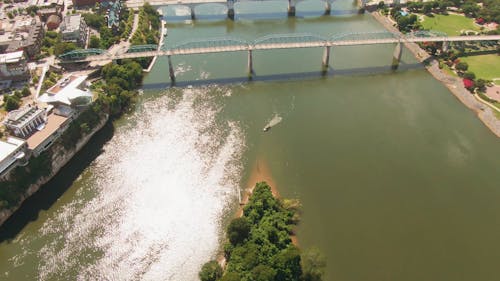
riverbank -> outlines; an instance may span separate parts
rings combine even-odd
[[[0,226],[2,226],[22,205],[24,201],[35,193],[54,177],[73,157],[77,153],[86,145],[95,134],[105,126],[109,119],[109,114],[104,114],[97,125],[87,134],[78,141],[72,149],[68,150],[65,149],[63,143],[58,143],[51,147],[50,149],[52,157],[51,159],[52,167],[51,172],[47,175],[38,179],[37,181],[29,186],[21,197],[18,204],[14,208],[5,209],[0,211]]]
[[[478,101],[464,86],[462,80],[452,76],[439,69],[439,64],[437,60],[422,49],[416,43],[404,42],[405,47],[412,52],[415,57],[422,63],[424,63],[426,68],[431,75],[449,89],[452,94],[466,106],[471,110],[475,112],[479,119],[498,137],[500,137],[500,120],[497,119],[492,109]],[[399,36],[403,35],[393,24],[387,17],[382,15],[379,12],[375,11],[370,13],[372,16],[390,32]]]

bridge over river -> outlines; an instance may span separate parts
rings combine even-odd
[[[209,4],[215,4],[225,6],[227,15],[230,19],[234,19],[235,14],[234,5],[239,2],[256,2],[257,0],[128,0],[126,2],[127,7],[134,9],[138,9],[139,7],[143,6],[146,2],[153,6],[167,6],[172,5],[185,6],[189,8],[191,17],[194,20],[196,16],[195,10],[196,6],[204,5]],[[309,1],[307,0],[280,0],[282,1],[286,1],[288,5],[287,11],[289,16],[295,16],[296,5],[304,1]],[[325,3],[325,9],[324,14],[327,15],[331,13],[332,4],[334,0],[318,0]],[[359,5],[364,7],[366,0],[359,0],[358,3]],[[267,1],[272,1],[270,0],[258,0],[258,2]]]
[[[71,63],[126,59],[161,56],[168,56],[170,79],[175,82],[175,75],[170,56],[244,51],[248,52],[248,74],[253,75],[253,51],[260,50],[270,50],[304,48],[324,48],[322,62],[323,72],[328,68],[331,49],[335,47],[383,44],[396,44],[393,55],[393,68],[398,68],[402,52],[402,43],[438,42],[442,44],[442,49],[447,49],[450,42],[470,42],[474,41],[489,42],[493,44],[500,40],[500,35],[456,36],[449,37],[427,32],[421,32],[404,36],[400,36],[387,32],[373,32],[371,33],[351,33],[336,35],[329,38],[313,34],[276,34],[264,36],[253,41],[248,41],[235,38],[213,38],[187,41],[168,48],[157,48],[157,45],[151,45],[133,46],[126,52],[119,54],[109,54],[105,50],[93,49],[69,52],[60,56],[61,63]]]

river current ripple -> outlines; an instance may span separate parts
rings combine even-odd
[[[244,149],[244,136],[236,122],[217,122],[217,115],[221,109],[217,100],[226,98],[230,93],[228,89],[206,87],[201,89],[190,89],[176,90],[146,102],[119,128],[111,141],[103,147],[105,151],[90,168],[92,175],[77,193],[79,199],[67,204],[57,215],[45,222],[40,232],[52,242],[44,245],[39,253],[40,264],[38,271],[41,280],[57,279],[76,274],[79,280],[195,280],[201,265],[216,254],[219,243],[221,218],[224,212],[235,199],[241,172],[240,160]]]

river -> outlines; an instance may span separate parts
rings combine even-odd
[[[479,120],[405,51],[400,71],[392,72],[390,66],[393,49],[387,45],[333,48],[329,73],[326,77],[320,75],[322,49],[309,49],[254,52],[255,81],[249,83],[246,77],[247,53],[233,53],[173,57],[179,87],[169,88],[167,60],[160,57],[152,71],[145,77],[144,90],[134,110],[116,122],[114,131],[108,127],[53,181],[34,197],[33,207],[25,207],[0,229],[0,280],[196,280],[201,264],[217,255],[227,220],[233,215],[238,202],[238,191],[247,187],[256,167],[265,167],[282,196],[299,198],[303,205],[302,221],[297,230],[301,248],[318,247],[327,259],[326,280],[362,281],[395,280],[401,281],[440,280],[500,280],[500,244],[496,242],[500,234],[500,142]],[[350,32],[383,31],[382,27],[369,16],[350,13],[352,1],[338,1],[333,6],[334,16],[322,17],[322,3],[306,2],[297,5],[297,18],[287,19],[285,2],[262,2],[236,4],[237,21],[226,21],[220,7],[209,5],[197,8],[198,22],[192,23],[181,9],[164,9],[169,21],[167,43],[173,45],[190,39],[228,36],[251,40],[270,34],[291,33],[312,33],[325,36]],[[272,120],[282,120],[264,134],[261,129]]]

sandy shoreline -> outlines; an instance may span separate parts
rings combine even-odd
[[[443,83],[457,99],[470,109],[475,112],[479,118],[490,130],[493,133],[498,137],[500,137],[500,120],[497,119],[492,109],[478,101],[463,85],[461,79],[451,76],[440,69],[438,61],[430,56],[426,51],[422,49],[415,43],[404,42],[405,47],[412,52],[415,57],[421,62],[427,61],[428,63],[425,67],[433,77]],[[392,25],[393,23],[386,17],[375,11],[370,14],[391,33],[402,35],[397,28]]]

